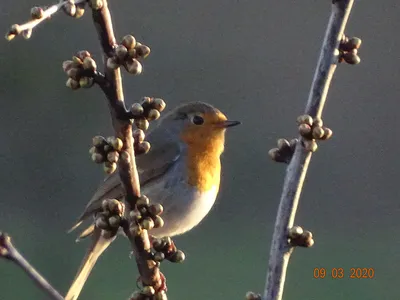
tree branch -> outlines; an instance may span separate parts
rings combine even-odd
[[[60,300],[64,300],[64,297],[62,296],[32,267],[29,263],[18,251],[13,245],[10,238],[7,234],[0,232],[0,256],[11,261],[15,263],[24,270],[31,279],[44,291],[49,295],[51,299]]]
[[[283,294],[283,290],[287,267],[293,248],[288,242],[288,234],[289,230],[293,225],[300,195],[312,153],[301,146],[302,137],[296,147],[290,163],[287,168],[285,177],[273,235],[268,266],[268,273],[263,297],[262,300],[280,300]],[[321,117],[330,84],[339,59],[339,46],[354,0],[334,0],[332,4],[332,10],[315,73],[305,111],[305,114],[315,117]]]
[[[62,0],[57,4],[55,4],[45,9],[43,9],[38,7],[34,7],[31,12],[33,19],[25,23],[20,25],[15,23],[6,34],[6,40],[12,40],[16,36],[22,33],[27,32],[31,32],[25,37],[29,38],[31,33],[34,28],[45,20],[49,19],[52,15],[56,13],[61,9],[70,1],[67,0]],[[74,3],[78,4],[86,2],[86,0],[75,0]]]
[[[133,146],[134,142],[132,134],[132,120],[126,117],[128,113],[125,106],[120,68],[113,70],[107,67],[106,60],[113,55],[116,42],[110,12],[108,6],[107,0],[103,0],[102,8],[97,10],[93,9],[92,14],[93,19],[104,54],[105,78],[108,84],[106,85],[100,85],[107,97],[113,125],[115,131],[115,135],[123,141],[124,147],[121,154],[121,159],[119,160],[118,167],[121,180],[126,192],[126,196],[125,200],[128,205],[128,211],[134,209],[137,200],[140,196],[140,184],[135,159],[135,155]],[[136,261],[143,284],[153,286],[156,290],[161,284],[161,279],[159,269],[151,258],[150,253],[150,243],[148,234],[145,229],[138,235],[133,235],[125,226],[125,232],[131,242]]]
[[[98,84],[106,96],[116,137],[122,140],[123,144],[118,162],[118,170],[121,182],[125,190],[125,197],[127,216],[130,211],[135,209],[137,200],[140,196],[140,183],[135,160],[134,140],[132,131],[133,117],[132,113],[126,109],[122,84],[120,65],[112,68],[107,65],[107,58],[115,56],[117,44],[114,33],[111,16],[107,0],[62,0],[57,4],[53,5],[46,9],[35,7],[31,9],[31,20],[22,25],[14,24],[5,36],[9,41],[19,34],[29,39],[34,27],[61,9],[68,15],[78,18],[82,16],[87,3],[92,11],[92,16],[103,52],[105,70],[103,75],[97,71],[95,62],[91,60],[89,69],[74,67],[75,75],[71,75],[67,85],[73,89],[91,86],[90,79]],[[124,230],[130,241],[143,285],[153,287],[157,291],[163,284],[158,266],[153,259],[151,251],[151,246],[147,229],[136,233],[130,230],[129,221],[122,222]],[[145,58],[151,51],[148,47],[140,44],[137,55],[131,58],[130,65],[125,61],[124,66],[129,73],[139,74],[141,70],[141,65],[135,58]],[[78,72],[83,78],[82,82],[77,78]],[[165,104],[159,103],[161,111]],[[79,58],[75,57],[76,61],[82,62]],[[138,145],[143,141],[138,140]]]

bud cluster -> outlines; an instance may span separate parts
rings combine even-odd
[[[314,243],[313,236],[311,232],[309,231],[305,231],[299,226],[293,226],[289,231],[288,237],[289,239],[289,243],[293,246],[307,247],[312,247]]]
[[[182,262],[185,260],[185,256],[184,252],[176,248],[175,244],[173,242],[170,237],[163,237],[165,238],[161,238],[157,239],[157,238],[153,239],[152,243],[153,251],[153,257],[154,261],[158,262],[158,263],[166,259],[171,262],[178,263]]]
[[[313,152],[317,150],[318,146],[315,140],[325,140],[330,139],[333,133],[332,130],[327,127],[323,126],[323,122],[321,118],[317,117],[313,118],[308,115],[302,115],[297,118],[298,128],[300,135],[304,138],[302,143],[306,150]]]
[[[359,56],[358,55],[358,50],[361,46],[362,40],[356,37],[349,38],[345,36],[344,35],[339,46],[339,63],[345,61],[346,63],[354,65],[355,64],[359,64],[361,60]]]
[[[150,201],[147,196],[143,195],[136,201],[136,208],[129,212],[130,233],[135,236],[140,234],[144,230],[150,230],[160,228],[164,226],[164,222],[160,215],[162,215],[164,209],[161,204],[150,204]],[[165,237],[160,239],[154,238],[152,241],[152,257],[155,262],[158,263],[166,259],[172,262],[182,262],[185,257],[184,253],[176,248],[170,237]]]
[[[151,146],[149,142],[144,140],[145,138],[145,134],[143,130],[141,129],[137,129],[133,131],[134,145],[134,149],[136,157],[137,156],[143,154],[145,154],[150,150]]]
[[[114,137],[109,137],[106,139],[101,136],[96,136],[92,138],[93,146],[89,151],[90,154],[93,161],[97,163],[104,163],[104,170],[107,174],[111,174],[115,171],[117,167],[117,163],[119,159],[121,151],[123,147],[123,143],[121,139]],[[124,155],[124,151],[121,155]]]
[[[279,147],[269,150],[269,155],[275,162],[289,163],[293,155],[298,139],[293,139],[289,142],[288,140],[282,138],[277,140],[277,146]]]
[[[137,128],[146,131],[149,126],[149,121],[157,120],[160,116],[160,113],[166,108],[166,104],[163,99],[159,98],[143,97],[141,103],[135,103],[131,106],[130,111],[131,116],[134,120],[134,122]]]
[[[128,72],[135,75],[139,75],[142,71],[142,64],[137,60],[146,58],[150,53],[150,49],[149,47],[138,42],[136,40],[132,35],[127,35],[122,38],[121,44],[116,45],[114,49],[114,55],[108,58],[107,63],[107,67],[114,70],[118,68],[122,65]]]
[[[70,60],[64,61],[62,66],[64,71],[67,75],[69,77],[65,85],[73,90],[81,88],[88,88],[92,86],[94,82],[93,75],[97,68],[97,64],[96,63],[89,52],[85,50],[81,50]]]
[[[29,39],[31,37],[32,33],[32,28],[27,29],[25,30],[21,30],[21,26],[17,24],[13,24],[7,33],[5,37],[8,41],[12,40],[13,39],[18,35],[22,35],[25,39]],[[31,10],[30,15],[30,19],[33,20],[39,20],[43,18],[44,18],[44,12],[43,8],[39,7],[33,7]]]
[[[101,229],[109,232],[116,233],[121,223],[125,208],[123,203],[116,199],[105,199],[102,203],[102,211],[96,214],[95,219],[95,226]]]
[[[129,215],[131,227],[130,228],[131,233],[134,235],[140,234],[141,230],[150,230],[154,228],[160,228],[164,226],[164,222],[160,215],[162,214],[163,210],[163,206],[160,204],[150,204],[150,201],[147,196],[143,195],[137,200],[135,210],[130,211]]]

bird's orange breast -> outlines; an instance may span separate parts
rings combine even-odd
[[[188,183],[196,188],[201,191],[208,191],[214,186],[219,187],[220,179],[221,166],[219,156],[220,155],[211,151],[198,151],[195,149],[189,149],[187,158],[188,176]]]
[[[181,136],[188,146],[187,153],[187,165],[188,183],[196,188],[200,191],[209,191],[214,186],[219,188],[221,169],[220,156],[224,148],[224,135],[223,131],[219,132],[209,133],[205,129],[203,133],[198,131],[194,134],[189,132]]]

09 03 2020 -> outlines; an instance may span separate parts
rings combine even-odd
[[[316,267],[313,271],[313,278],[318,279],[330,278],[335,279],[341,279],[345,278],[356,279],[371,279],[375,278],[375,269],[371,267],[366,268],[357,267],[346,269],[341,267],[337,268],[326,268],[322,267],[318,268]]]

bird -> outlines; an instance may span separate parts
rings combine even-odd
[[[221,173],[221,164],[220,157],[224,150],[226,129],[240,124],[240,121],[231,121],[219,110],[212,105],[202,102],[190,102],[179,106],[164,115],[147,135],[147,139],[151,145],[151,149],[147,154],[136,157],[137,166],[142,194],[147,196],[154,203],[160,203],[164,209],[162,215],[164,226],[150,230],[149,234],[154,238],[180,235],[190,230],[201,222],[210,211],[216,199],[219,190]],[[77,299],[91,271],[99,257],[115,238],[101,235],[101,229],[92,225],[82,233],[86,236],[91,235],[92,242],[66,295],[65,300],[73,300]],[[83,221],[101,211],[102,201],[106,199],[113,199],[124,200],[124,189],[116,172],[107,177],[99,186],[80,217],[73,229],[81,225]]]

